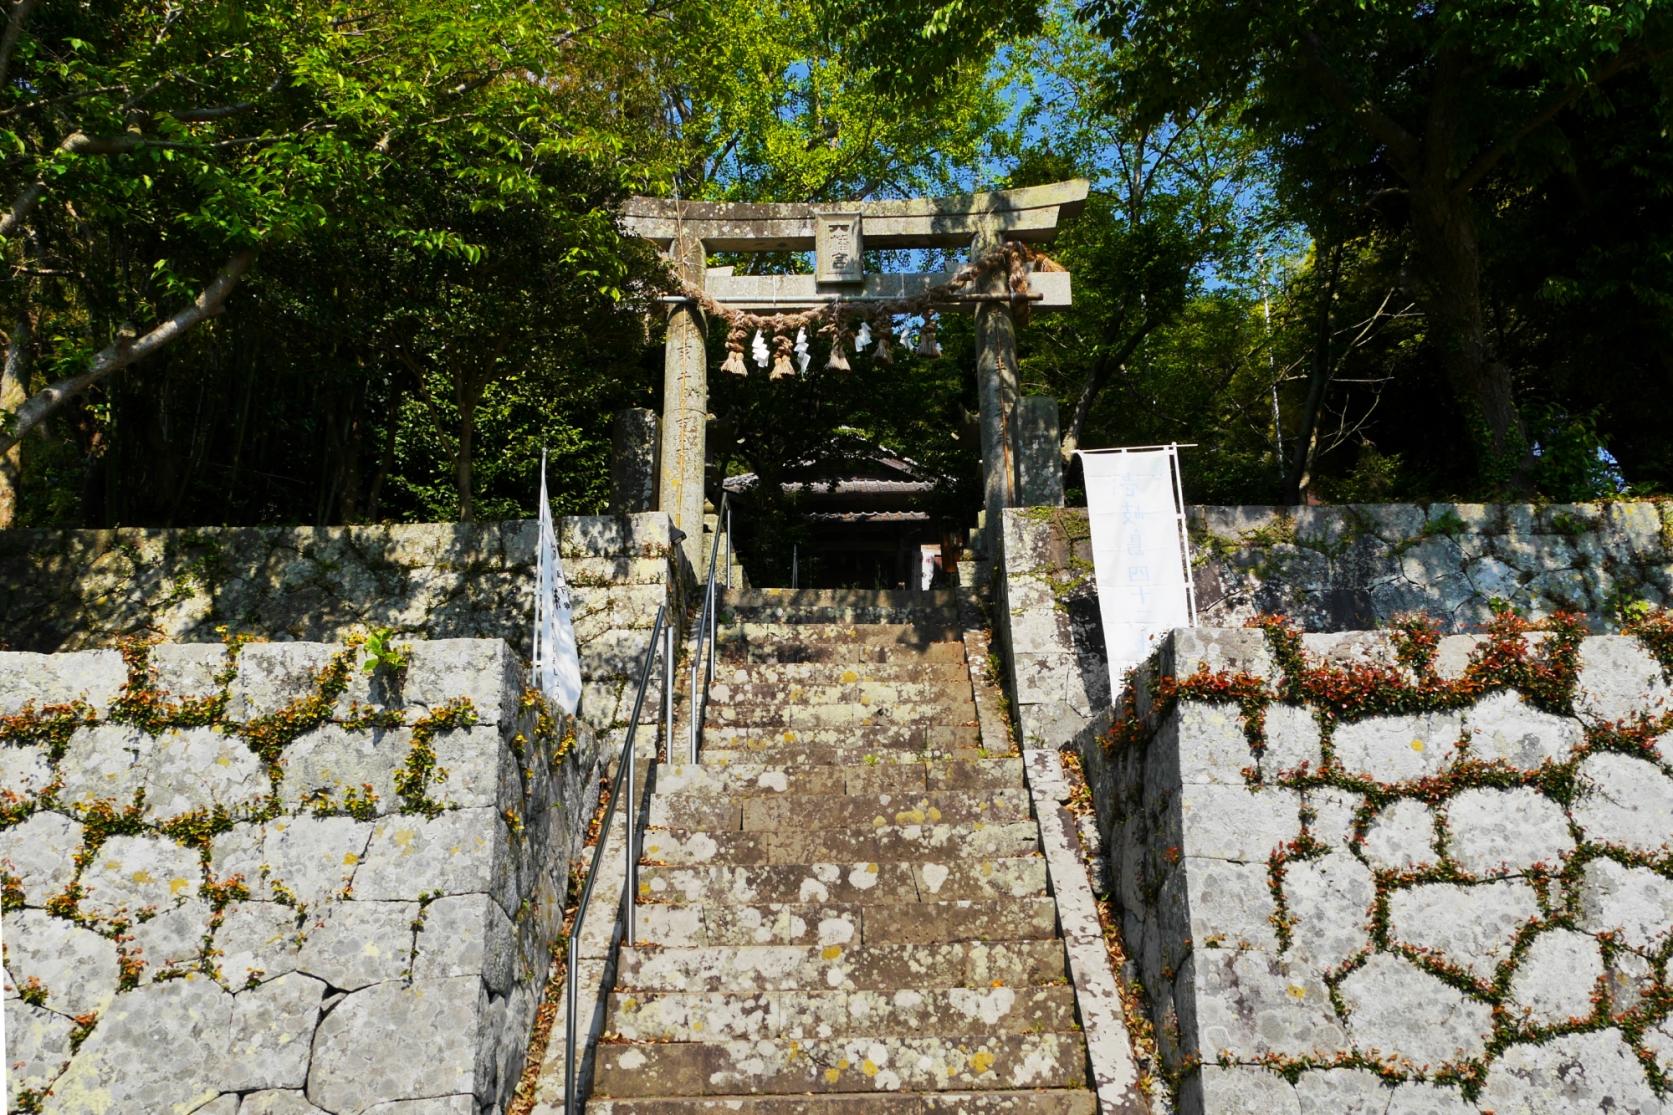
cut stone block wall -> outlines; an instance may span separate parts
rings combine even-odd
[[[503,1111],[517,1081],[561,918],[568,872],[594,801],[597,742],[585,724],[556,721],[525,693],[524,668],[503,640],[415,641],[404,672],[364,671],[362,650],[315,643],[158,645],[147,652],[0,653],[0,848],[8,1076],[13,1109],[71,1113],[486,1115]]]
[[[1125,942],[1182,1115],[1358,1113],[1662,1112],[1673,1076],[1673,988],[1668,984],[1673,922],[1673,652],[1619,636],[1581,638],[1580,631],[1441,637],[1430,645],[1390,632],[1293,636],[1280,631],[1198,629],[1178,632],[1135,677],[1131,713],[1081,754],[1110,861]]]
[[[272,640],[338,641],[357,628],[389,627],[405,638],[502,638],[526,659],[530,650],[537,527],[533,521],[314,528],[272,527],[84,531],[0,530],[0,649],[45,652],[112,646],[121,635],[138,634],[179,642],[220,642],[219,627]],[[625,725],[631,708],[631,688],[656,611],[671,591],[677,604],[690,577],[671,541],[669,516],[654,513],[560,519],[559,544],[573,596],[573,613],[585,687],[581,714],[599,727]]]
[[[1585,613],[1596,631],[1613,630],[1613,611],[1623,602],[1673,605],[1673,501],[1571,505],[1371,505],[1309,508],[1189,507],[1200,623],[1234,628],[1260,613],[1285,613],[1306,630],[1323,632],[1371,629],[1400,613],[1418,611],[1439,619],[1451,631],[1466,631],[1487,621],[1496,597],[1535,617],[1564,607]],[[1102,729],[1111,700],[1085,509],[1020,508],[1004,513],[1006,567],[997,582],[1002,622],[997,625],[1012,672],[1012,695],[1023,737],[1054,747]]]

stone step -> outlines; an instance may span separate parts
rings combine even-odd
[[[770,662],[740,663],[717,660],[713,684],[789,684],[798,685],[843,684],[904,681],[968,686],[968,667],[963,660],[943,661],[908,657],[881,661],[831,662]]]
[[[953,640],[924,643],[911,642],[874,644],[850,640],[840,641],[833,639],[823,641],[792,640],[719,643],[717,650],[717,672],[722,666],[741,664],[818,665],[838,664],[845,665],[929,663],[934,664],[964,664],[965,656],[962,642]]]
[[[975,1036],[856,1037],[847,1039],[773,1040],[655,1044],[601,1044],[597,1050],[594,1094],[604,1096],[719,1093],[724,1094],[869,1093],[902,1090],[1057,1088],[1084,1086],[1086,1078],[1085,1045],[1081,1033],[985,1034],[978,1028]]]
[[[843,622],[895,623],[931,619],[949,623],[956,622],[958,605],[955,592],[948,590],[918,592],[899,590],[808,589],[758,588],[725,590],[719,598],[720,615],[747,619],[767,619],[798,623]]]
[[[754,741],[745,749],[728,749],[706,746],[701,751],[701,765],[721,767],[736,764],[772,764],[787,770],[805,766],[881,766],[957,762],[967,763],[995,761],[1020,757],[1016,750],[1004,755],[991,755],[978,744],[969,744],[941,751],[895,746],[865,748],[861,747],[813,746],[795,744],[776,745],[764,739]]]
[[[767,903],[821,903],[858,904],[909,903],[943,900],[1034,897],[1048,893],[1045,860],[1037,856],[938,862],[834,862],[803,864],[648,866],[641,868],[638,894],[642,903],[732,904]]]
[[[794,1096],[730,1096],[621,1099],[602,1098],[587,1103],[588,1115],[802,1115],[952,1115],[1096,1115],[1098,1108],[1095,1092],[1083,1088],[1072,1090],[1034,1090],[968,1092],[798,1095]]]
[[[603,1031],[612,1038],[632,1042],[662,1041],[842,1038],[852,1036],[906,1036],[943,1032],[1012,1033],[1073,1031],[1076,1027],[1074,990],[1067,986],[1015,988],[966,988],[852,992],[808,990],[754,994],[698,993],[612,994]]]
[[[639,904],[637,915],[637,945],[670,947],[737,946],[741,945],[924,944],[982,940],[993,936],[1020,939],[1051,939],[1056,933],[1056,909],[1051,897],[1037,897],[846,905],[787,903],[705,905]]]
[[[974,701],[967,698],[963,701],[899,702],[869,706],[848,703],[795,705],[764,703],[740,705],[709,703],[703,727],[738,725],[771,726],[794,729],[807,728],[925,727],[933,725],[970,726],[976,723]]]
[[[866,647],[897,652],[900,661],[910,661],[914,651],[933,659],[956,647],[956,660],[963,660],[962,629],[954,623],[876,623],[828,622],[812,623],[736,621],[716,624],[717,650],[724,651],[731,649],[768,648],[785,645],[813,648]],[[892,653],[886,660],[893,660],[897,655]]]
[[[990,792],[962,791],[933,791],[920,794],[861,794],[838,796],[784,794],[763,798],[729,798],[654,793],[651,800],[648,822],[651,827],[749,831],[780,830],[814,831],[829,828],[898,825],[1019,821],[1032,817],[1029,798],[1025,790],[1004,789]]]
[[[970,857],[1003,857],[1029,855],[1039,850],[1038,828],[1032,820],[1003,823],[923,824],[828,828],[818,831],[696,831],[681,829],[649,829],[642,844],[644,860],[672,865],[800,863],[843,861],[885,862]]]
[[[711,684],[708,695],[711,706],[840,705],[883,706],[907,704],[974,704],[968,679],[921,681],[886,680],[842,682],[841,678],[857,674],[854,670],[838,671],[827,667],[831,674],[823,684],[778,681],[722,682],[718,676]]]
[[[885,763],[875,754],[852,765],[788,765],[771,761],[717,762],[713,754],[706,754],[700,764],[672,763],[659,766],[656,776],[657,792],[666,794],[685,793],[725,794],[740,797],[769,796],[780,793],[813,794],[849,794],[961,789],[994,789],[1023,786],[1022,760],[1009,758],[968,761],[914,759]]]
[[[919,751],[981,746],[980,726],[971,724],[905,725],[890,722],[864,725],[863,731],[853,727],[814,727],[748,724],[706,724],[703,731],[703,754],[711,748],[722,750],[749,749],[774,749],[789,745],[791,750],[807,747],[880,748],[914,749]]]
[[[1060,940],[1002,940],[969,943],[827,946],[760,945],[682,948],[622,947],[619,956],[617,987],[623,991],[792,991],[803,988],[825,990],[978,987],[1055,985],[1065,980],[1065,958]]]

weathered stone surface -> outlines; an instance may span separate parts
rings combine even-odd
[[[363,799],[369,786],[381,814],[398,807],[393,777],[409,756],[410,734],[408,730],[353,732],[331,723],[297,738],[285,751],[285,775],[281,788],[281,799],[289,810],[303,809],[323,795],[339,806],[350,789]]]
[[[40,910],[27,909],[8,912],[5,916],[6,973],[21,986],[34,981],[46,989],[45,1006],[64,1015],[73,1016],[103,1009],[116,993],[118,977],[117,955],[114,942],[89,930],[55,918]]]
[[[365,1110],[365,1115],[476,1115],[477,1107],[473,1097],[468,1094],[458,1094],[450,1096],[407,1100],[400,1100],[377,1104]]]
[[[213,982],[200,976],[147,985],[122,994],[101,1015],[99,1023],[56,1083],[46,1111],[55,1113],[191,1111],[220,1095],[217,1079],[225,1064],[234,999]]]
[[[1227,1049],[1237,1058],[1250,1059],[1270,1053],[1296,1057],[1346,1048],[1346,1035],[1330,1004],[1328,990],[1312,968],[1265,953],[1250,951],[1198,950],[1181,967],[1179,980],[1195,990],[1179,1004],[1182,1032],[1196,1036],[1205,1057]]]
[[[1186,785],[1180,789],[1180,811],[1185,827],[1184,854],[1195,857],[1263,862],[1275,848],[1296,838],[1300,831],[1298,795],[1293,791],[1271,787],[1255,789],[1234,785]]]
[[[204,938],[208,935],[211,912],[209,904],[200,897],[179,899],[147,920],[136,923],[129,931],[132,937],[128,952],[138,955],[145,961],[153,977],[195,965],[202,960]]]
[[[1589,1033],[1564,1035],[1536,1044],[1511,1045],[1490,1067],[1480,1099],[1482,1109],[1503,1112],[1527,1111],[1536,1113],[1609,1112],[1614,1115],[1658,1115],[1664,1108],[1644,1077],[1643,1069],[1618,1031],[1606,1030]]]
[[[1419,1082],[1407,1082],[1395,1086],[1385,1115],[1478,1115],[1478,1107],[1463,1098],[1458,1088]]]
[[[322,912],[311,915],[307,923],[307,937],[295,961],[297,968],[342,990],[355,990],[376,982],[405,978],[410,970],[413,941],[412,925],[420,909],[417,902],[394,902],[358,900],[333,902]]]
[[[37,795],[51,784],[54,772],[44,747],[7,743],[0,746],[0,786],[14,794],[29,796]]]
[[[286,1090],[264,1090],[244,1095],[237,1115],[327,1115],[308,1101],[301,1092]]]
[[[70,803],[121,817],[85,850],[81,823],[49,809],[0,830],[8,904],[20,894],[24,906],[5,912],[7,1008],[30,1046],[28,1072],[58,1072],[53,1057],[69,1064],[45,1110],[56,1112],[336,1112],[349,1109],[306,1101],[303,1088],[352,1088],[314,1058],[316,1022],[363,992],[410,986],[427,905],[434,920],[416,988],[446,995],[450,1020],[422,1070],[446,1085],[398,1096],[368,1095],[356,1109],[420,1112],[502,1108],[510,1096],[545,974],[545,944],[557,930],[559,890],[589,810],[596,736],[582,723],[569,757],[554,763],[546,746],[529,747],[535,716],[520,707],[524,681],[502,644],[454,643],[414,657],[432,666],[424,701],[468,697],[490,723],[436,734],[436,761],[451,770],[433,794],[482,804],[429,817],[405,811],[392,779],[410,748],[410,733],[327,727],[289,744],[279,771],[347,789],[376,761],[378,820],[328,814],[347,802],[292,783],[268,810],[269,772],[234,731],[167,727],[155,735],[105,721],[77,729],[59,768]],[[267,658],[243,692],[248,711],[285,706],[313,689],[312,671],[329,659],[333,647],[292,644]],[[199,697],[217,687],[227,654],[218,647],[165,656],[158,682]],[[80,856],[76,916],[91,919],[99,932],[47,914],[41,904],[67,895]],[[406,1027],[435,1021],[398,1012],[384,1020],[383,1056],[408,1045]],[[98,1016],[84,1044],[72,1054],[61,1022],[72,1015]],[[357,878],[380,831],[385,864],[369,871],[372,895],[358,893]],[[402,698],[356,672],[363,701]],[[24,997],[44,999],[43,1019],[26,1018]],[[7,759],[45,759],[27,747],[5,748]],[[453,669],[468,691],[443,693]],[[511,840],[501,810],[522,828]]]
[[[1207,1063],[1194,1075],[1187,1079],[1181,1089],[1180,1108],[1182,1113],[1211,1112],[1215,1115],[1301,1115],[1300,1102],[1294,1088],[1282,1078],[1263,1069],[1243,1067],[1224,1067]]]
[[[1467,873],[1482,876],[1518,873],[1540,863],[1555,870],[1562,857],[1573,848],[1573,840],[1562,808],[1530,787],[1507,789],[1473,789],[1460,792],[1449,800],[1446,814],[1450,838],[1449,851],[1457,866]]]
[[[1276,954],[1277,940],[1272,923],[1275,908],[1265,863],[1241,863],[1210,859],[1192,859],[1184,870],[1171,872],[1159,898],[1166,930],[1180,942],[1194,941],[1199,948],[1255,948]],[[1183,895],[1188,910],[1180,912],[1174,905],[1174,895]]]
[[[243,876],[254,899],[293,899],[311,908],[340,895],[356,878],[373,832],[373,824],[342,816],[321,817],[306,815],[279,818],[260,828],[244,827],[216,842],[211,869],[218,878],[236,873]]]
[[[1647,868],[1623,865],[1606,857],[1588,861],[1583,871],[1580,887],[1580,909],[1579,928],[1590,933],[1617,932],[1624,946],[1648,953],[1659,949],[1673,931],[1673,881]]]
[[[0,652],[0,715],[11,715],[30,705],[41,707],[85,700],[102,716],[126,682],[126,671],[119,654],[113,650],[94,650],[68,654],[48,654],[17,652]]]
[[[327,986],[319,980],[292,973],[239,992],[233,998],[225,1064],[215,1078],[222,1090],[279,1089],[301,1089],[308,1077],[311,1039]]]
[[[1522,957],[1515,970],[1510,986],[1511,1008],[1536,1025],[1557,1025],[1570,1019],[1588,1017],[1592,1011],[1591,997],[1604,973],[1602,952],[1595,938],[1569,930],[1553,929],[1539,934]]]
[[[1498,759],[1523,769],[1534,769],[1547,761],[1562,761],[1584,740],[1584,727],[1577,719],[1555,716],[1532,707],[1515,691],[1501,691],[1482,700],[1464,712],[1463,729],[1470,733],[1470,754],[1486,760]]]
[[[1669,706],[1669,687],[1658,663],[1637,640],[1625,637],[1600,637],[1587,640],[1582,644],[1575,707],[1581,718],[1593,723],[1611,722],[1667,710]]]
[[[1309,769],[1318,769],[1322,761],[1319,725],[1310,710],[1288,705],[1273,705],[1267,709],[1264,728],[1266,748],[1260,764],[1264,774],[1295,770],[1306,764]]]
[[[233,904],[225,913],[221,924],[214,934],[213,946],[220,954],[221,982],[229,989],[238,989],[255,982],[297,970],[297,960],[302,942],[307,938],[306,915],[286,905],[264,901],[247,901]]]
[[[1588,756],[1576,769],[1577,795],[1570,812],[1588,840],[1654,853],[1673,841],[1673,783],[1650,761],[1620,754],[1602,753]]]
[[[1404,870],[1437,862],[1439,858],[1435,848],[1435,825],[1433,813],[1424,802],[1411,798],[1401,798],[1384,807],[1373,819],[1367,829],[1363,847],[1365,858],[1374,866],[1385,869]]]
[[[501,823],[492,809],[464,809],[445,813],[431,820],[403,814],[382,819],[371,828],[370,843],[365,846],[365,859],[355,878],[355,893],[365,899],[398,899],[410,896],[412,878],[423,877],[441,894],[460,894],[483,889],[490,877],[496,851],[505,849]]]
[[[156,737],[149,751],[145,779],[147,816],[156,819],[168,819],[200,809],[223,806],[230,810],[253,808],[270,792],[271,784],[259,760],[241,739],[209,728],[171,729]]]
[[[82,841],[81,826],[64,815],[50,812],[40,812],[32,815],[18,825],[0,829],[0,869],[12,875],[22,888],[26,905],[44,906],[49,898],[59,893],[72,879],[74,871],[73,857]]]
[[[1363,773],[1382,782],[1400,782],[1438,773],[1456,754],[1456,745],[1462,730],[1462,720],[1454,714],[1435,713],[1410,716],[1376,717],[1341,725],[1336,730],[1334,741],[1337,757],[1346,770]]]
[[[1339,991],[1348,1011],[1348,1028],[1358,1049],[1397,1053],[1419,1064],[1433,1067],[1481,1056],[1492,1027],[1491,1009],[1405,960],[1378,953],[1341,981]]]
[[[307,1095],[311,1102],[330,1111],[364,1112],[377,1102],[472,1093],[478,1036],[480,981],[472,976],[404,983],[381,983],[350,994],[329,1012],[314,1035]]]
[[[8,997],[4,1000],[5,1054],[8,1091],[14,1098],[20,1090],[45,1091],[71,1058],[71,1034],[75,1024],[65,1015],[12,998],[8,989]]]
[[[1288,911],[1294,920],[1290,954],[1323,970],[1339,967],[1369,943],[1368,924],[1375,891],[1370,870],[1345,851],[1335,851],[1317,859],[1301,860],[1286,865],[1283,885]]]
[[[1392,1089],[1375,1074],[1363,1069],[1323,1069],[1305,1073],[1296,1081],[1295,1090],[1300,1106],[1300,1115],[1384,1115],[1390,1102]]]
[[[144,787],[155,742],[138,729],[130,726],[102,723],[94,726],[77,728],[71,737],[59,768],[63,781],[59,796],[65,804],[88,805],[103,801],[125,808]]]
[[[1304,805],[1313,812],[1310,830],[1312,837],[1329,848],[1348,848],[1352,841],[1355,819],[1362,802],[1361,794],[1327,786],[1303,792]]]
[[[1398,890],[1389,900],[1390,938],[1419,948],[1436,950],[1448,960],[1483,981],[1492,981],[1498,964],[1508,957],[1515,935],[1540,913],[1534,889],[1522,880],[1513,879],[1469,885],[1442,883],[1421,884]]]
[[[1237,705],[1227,703],[1216,704],[1192,701],[1180,704],[1174,723],[1165,725],[1151,748],[1151,762],[1157,765],[1153,777],[1190,784],[1213,784],[1243,786],[1244,780],[1240,772],[1254,763]]]

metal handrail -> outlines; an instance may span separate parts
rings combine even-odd
[[[672,714],[672,640],[663,636],[668,609],[665,605],[659,607],[640,673],[639,683],[618,767],[593,854],[566,943],[565,1113],[573,1115],[580,1110],[576,1086],[576,1050],[579,1007],[578,969],[581,932],[600,867],[615,811],[624,794],[632,795],[634,785],[635,737],[652,672],[660,648],[664,657],[664,718]],[[622,901],[626,945],[633,946],[636,936],[636,911],[638,860],[637,812],[631,807],[625,818],[625,874]]]
[[[706,710],[708,687],[714,672],[715,634],[717,603],[716,580],[720,541],[724,526],[727,539],[727,573],[726,586],[730,588],[730,563],[731,552],[729,494],[723,493],[716,519],[716,529],[711,544],[707,574],[690,670],[690,692],[689,761],[695,764],[698,760],[702,723]],[[698,681],[700,670],[703,675],[701,690]]]

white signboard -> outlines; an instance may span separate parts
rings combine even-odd
[[[581,672],[571,613],[571,596],[563,574],[553,519],[549,505],[546,478],[546,459],[543,451],[538,516],[539,528],[534,630],[533,684],[550,700],[567,714],[574,714],[578,706],[581,690]]]
[[[1195,606],[1176,445],[1162,447],[1084,451],[1080,452],[1086,488],[1094,564],[1112,693],[1120,695],[1126,673],[1150,655],[1160,638],[1174,628],[1195,625]]]

